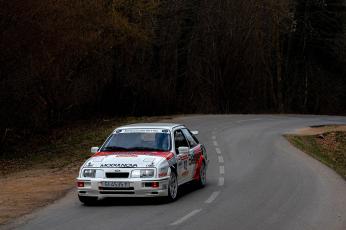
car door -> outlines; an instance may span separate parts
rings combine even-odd
[[[190,173],[189,168],[189,153],[179,153],[178,148],[181,147],[189,147],[188,143],[181,129],[179,129],[174,131],[174,135],[175,151],[177,155],[177,171],[179,184],[183,183],[189,180]]]
[[[195,174],[197,165],[197,160],[198,162],[201,152],[201,150],[198,143],[193,137],[188,129],[184,128],[183,127],[182,131],[190,147],[189,152],[189,159],[188,163],[189,175],[189,180],[192,180]]]

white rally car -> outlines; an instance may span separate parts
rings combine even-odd
[[[94,155],[85,162],[81,168],[77,179],[78,195],[80,201],[86,204],[92,204],[100,198],[109,197],[156,197],[163,196],[172,201],[177,199],[178,187],[183,184],[191,181],[195,181],[197,185],[203,187],[206,182],[206,173],[208,162],[207,155],[204,146],[200,144],[195,136],[199,131],[190,131],[185,126],[177,124],[155,123],[150,123],[146,124],[135,124],[120,127],[114,130],[101,147],[92,147],[91,151]]]

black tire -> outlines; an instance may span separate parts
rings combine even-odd
[[[78,197],[80,201],[81,202],[86,205],[93,205],[97,203],[98,198],[97,197],[83,196],[79,196],[78,194]]]
[[[198,180],[196,180],[197,185],[200,189],[201,188],[205,187],[206,183],[206,167],[204,162],[203,162],[200,169],[199,173],[200,175]]]
[[[167,199],[170,203],[171,202],[177,199],[178,195],[178,181],[176,173],[173,171],[172,170],[168,185],[168,195]]]

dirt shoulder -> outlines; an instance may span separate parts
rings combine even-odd
[[[330,125],[326,126],[318,126],[301,129],[297,131],[297,134],[293,134],[285,135],[289,142],[301,150],[305,152],[328,166],[333,169],[342,176],[342,177],[346,179],[346,125]]]
[[[66,194],[67,191],[73,187],[77,171],[77,168],[64,168],[62,169],[41,169],[25,170],[21,172],[10,175],[0,179],[1,186],[0,195],[0,223],[3,224],[16,217],[29,213],[35,209],[46,205]]]
[[[77,124],[72,127],[67,127],[55,130],[47,136],[38,136],[26,142],[27,143],[14,151],[12,157],[10,152],[0,158],[0,226],[5,224],[16,218],[27,214],[40,207],[44,206],[61,197],[74,187],[79,168],[84,161],[91,156],[89,150],[91,146],[97,146],[101,145],[107,136],[117,127],[124,124],[140,122],[154,122],[160,120],[165,120],[169,121],[172,117],[145,117],[135,118],[129,118],[93,121]]]

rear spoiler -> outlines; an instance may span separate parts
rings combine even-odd
[[[194,135],[198,135],[199,133],[200,132],[195,130],[190,132]]]

